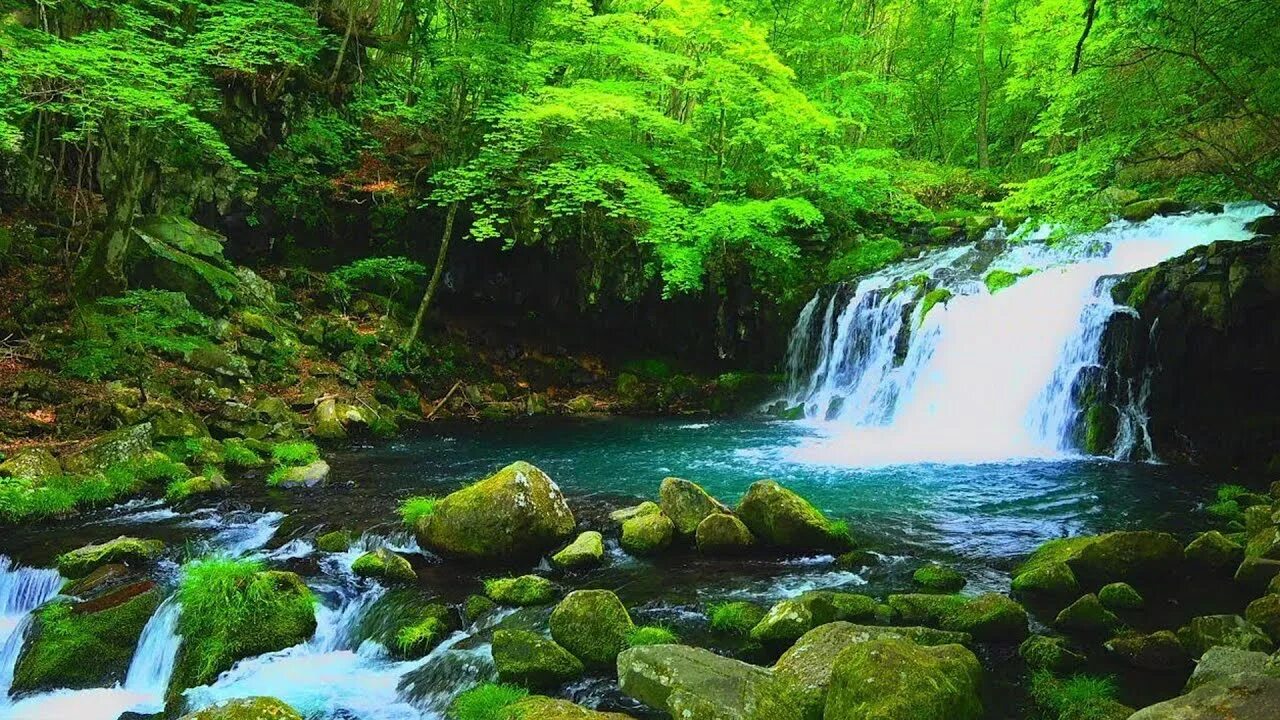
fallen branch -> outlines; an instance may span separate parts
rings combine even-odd
[[[436,404],[432,410],[424,419],[424,421],[430,421],[442,407],[450,398],[458,388],[462,386],[462,381],[458,380],[454,384],[442,399]]]

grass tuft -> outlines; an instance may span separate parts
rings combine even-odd
[[[1046,717],[1062,720],[1109,720],[1117,716],[1116,685],[1113,678],[1083,675],[1075,675],[1061,681],[1046,670],[1040,670],[1032,675],[1030,691],[1033,701],[1046,712]]]
[[[315,444],[307,441],[289,441],[277,444],[272,449],[272,458],[278,465],[287,466],[300,466],[307,465],[319,459],[319,450]]]
[[[679,643],[679,637],[675,632],[665,626],[638,626],[631,630],[626,637],[627,647],[637,647],[653,645],[675,644]]]
[[[747,601],[718,602],[709,607],[710,627],[714,630],[719,632],[746,636],[763,618],[766,612],[759,606]]]
[[[450,720],[509,720],[508,707],[527,696],[529,691],[512,685],[496,683],[484,683],[459,694],[451,704],[447,714]]]
[[[407,499],[400,504],[398,511],[404,524],[410,527],[414,527],[420,519],[433,515],[438,499],[433,496],[414,496]]]

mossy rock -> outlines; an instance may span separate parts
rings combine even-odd
[[[880,720],[980,720],[984,713],[979,694],[982,677],[981,666],[972,652],[960,645],[922,646],[905,640],[882,638],[854,645],[841,652],[835,661],[823,716],[824,720],[861,720],[865,718]]]
[[[1217,682],[1205,684],[1179,697],[1150,706],[1132,714],[1128,720],[1267,720],[1276,717],[1276,709],[1280,707],[1280,679],[1256,674],[1242,673]]]
[[[311,435],[318,440],[335,441],[344,439],[348,436],[346,429],[338,413],[338,408],[336,400],[332,398],[326,398],[318,404],[312,414],[311,425]]]
[[[153,430],[151,423],[143,423],[104,434],[72,452],[63,455],[62,464],[67,473],[78,475],[91,475],[101,473],[114,466],[138,461],[142,459],[152,450]]]
[[[344,529],[339,529],[322,534],[316,538],[316,548],[322,552],[337,553],[343,553],[349,550],[353,540],[351,531]]]
[[[132,567],[143,567],[154,563],[164,551],[165,545],[161,540],[148,540],[124,536],[98,544],[88,545],[66,553],[58,557],[57,564],[59,571],[64,577],[73,578],[83,577],[102,565],[119,563]]]
[[[434,602],[422,606],[412,613],[415,620],[397,627],[389,642],[389,647],[397,657],[414,659],[424,657],[447,637],[456,624],[453,613],[448,607],[440,603]]]
[[[492,654],[499,677],[503,682],[509,682],[532,688],[552,688],[581,676],[585,667],[573,654],[552,640],[532,632],[522,630],[500,629],[493,634]]]
[[[623,522],[620,541],[622,548],[631,555],[646,556],[656,554],[664,550],[671,544],[674,533],[674,524],[661,512],[635,516]]]
[[[1268,526],[1257,530],[1249,535],[1248,541],[1245,547],[1245,556],[1251,558],[1257,558],[1273,560],[1280,560],[1280,527]],[[1269,522],[1270,513],[1264,510],[1265,521]]]
[[[1031,670],[1045,670],[1057,675],[1067,674],[1082,668],[1088,659],[1085,655],[1071,648],[1064,638],[1039,635],[1032,635],[1019,646],[1019,654]]]
[[[277,699],[268,697],[253,697],[230,700],[183,716],[178,720],[303,720],[303,716],[287,704]]]
[[[317,460],[305,465],[280,468],[271,475],[268,482],[275,487],[290,489],[319,487],[327,484],[331,470],[329,464],[323,460]]]
[[[965,577],[953,568],[937,563],[930,563],[914,571],[912,578],[915,583],[931,592],[952,593],[960,591],[967,583]]]
[[[1238,615],[1212,615],[1196,617],[1177,631],[1177,637],[1192,658],[1197,659],[1210,648],[1216,646],[1226,646],[1248,651],[1272,652],[1276,644],[1260,628]]]
[[[1083,596],[1062,610],[1055,619],[1054,626],[1063,632],[1092,636],[1107,636],[1121,625],[1119,618],[1102,604],[1097,595],[1091,593]]]
[[[1167,630],[1161,630],[1150,634],[1134,633],[1122,634],[1104,643],[1104,647],[1113,655],[1132,667],[1154,671],[1178,671],[1190,666],[1190,659],[1174,632]]]
[[[1235,582],[1243,587],[1252,590],[1260,590],[1268,586],[1276,577],[1280,577],[1280,560],[1246,557],[1241,563],[1234,576]]]
[[[1121,582],[1104,585],[1098,592],[1098,599],[1105,608],[1112,611],[1129,611],[1142,609],[1145,605],[1145,601],[1141,594],[1129,584]]]
[[[1158,215],[1170,215],[1184,212],[1188,209],[1186,204],[1170,198],[1154,198],[1146,200],[1141,200],[1125,205],[1119,213],[1122,218],[1131,222],[1142,222]]]
[[[763,690],[773,682],[773,675],[768,669],[756,666],[700,648],[671,644],[636,647],[625,650],[617,658],[618,685],[624,694],[674,718],[692,718],[700,720],[722,720],[755,718],[765,720],[766,716],[758,712],[756,707]]]
[[[51,477],[62,475],[62,467],[58,460],[45,448],[26,448],[18,451],[0,463],[0,478],[9,477],[38,481]]]
[[[888,615],[887,611],[873,598],[859,594],[828,591],[809,591],[795,598],[787,599],[777,602],[751,631],[750,635],[752,639],[762,643],[777,646],[790,644],[815,627],[838,621],[858,623],[873,623]]]
[[[432,514],[420,519],[414,529],[421,545],[448,557],[490,561],[506,561],[539,556],[571,537],[575,524],[574,517],[559,487],[541,470],[526,462],[516,462],[481,481],[449,495],[438,501]]]
[[[170,502],[179,502],[190,498],[217,494],[228,491],[231,487],[231,483],[220,472],[212,471],[205,475],[197,476],[183,480],[177,480],[170,484],[166,490],[166,499]]]
[[[718,513],[714,513],[705,517],[698,525],[695,534],[696,546],[700,552],[710,555],[733,555],[748,552],[755,544],[755,538],[743,522],[733,515]]]
[[[1056,594],[1065,592],[1070,584],[1057,564],[1065,564],[1078,584],[1078,589],[1092,590],[1113,582],[1126,582],[1140,587],[1150,584],[1166,583],[1178,576],[1183,566],[1183,549],[1175,537],[1167,533],[1148,531],[1122,531],[1096,536],[1055,540],[1045,544],[1015,573],[1013,588],[1021,592],[1038,592]]]
[[[580,590],[569,593],[553,610],[549,622],[552,638],[588,666],[597,668],[611,666],[621,651],[627,647],[627,636],[636,628],[625,607],[615,594],[607,590]]]
[[[976,639],[987,641],[1020,641],[1028,635],[1028,616],[1020,604],[995,592],[972,597],[956,595],[913,594],[889,595],[887,602],[892,611],[895,623],[921,625],[970,634]]]
[[[417,575],[409,561],[402,556],[386,548],[379,548],[361,556],[353,563],[352,570],[357,576],[385,580],[390,582],[413,583],[417,581]]]
[[[485,581],[485,594],[496,603],[503,605],[522,607],[548,604],[554,601],[558,592],[557,586],[545,577],[529,574],[512,578],[493,578]]]
[[[203,345],[188,352],[184,358],[187,365],[193,369],[220,380],[248,380],[252,378],[252,372],[246,359],[221,346],[209,344]]]
[[[1242,650],[1224,646],[1216,646],[1208,649],[1198,661],[1186,685],[1186,690],[1189,691],[1206,684],[1221,682],[1239,674],[1252,674],[1269,675],[1280,678],[1280,664],[1270,662],[1270,656],[1264,652]]]
[[[474,623],[499,607],[493,600],[483,595],[474,594],[467,597],[463,604],[463,614],[468,623]]]
[[[771,480],[761,480],[751,485],[737,508],[737,515],[760,542],[765,545],[790,550],[848,550],[849,540],[833,530],[833,523],[804,498]]]
[[[1237,568],[1244,557],[1244,547],[1232,541],[1216,529],[1200,534],[1184,548],[1184,560],[1191,569],[1211,574],[1229,575]]]
[[[584,531],[572,543],[550,557],[552,566],[562,570],[579,570],[598,566],[603,560],[604,551],[603,536],[598,531]]]
[[[566,403],[566,409],[573,414],[583,414],[592,412],[595,408],[595,401],[593,397],[587,394],[582,394],[573,398]]]
[[[659,505],[661,510],[672,522],[676,532],[683,537],[693,536],[699,525],[707,516],[729,512],[728,508],[710,495],[699,485],[690,481],[669,476],[662,481],[659,492]]]
[[[1280,646],[1280,594],[1268,594],[1251,602],[1245,612],[1245,619],[1262,629],[1273,642]]]
[[[1077,555],[1081,548],[1093,542],[1094,537],[1058,538],[1046,542],[1013,572],[1012,589],[1016,592],[1049,596],[1066,597],[1078,596],[1080,588],[1074,573],[1066,561]]]
[[[633,720],[631,716],[620,713],[604,712],[587,709],[566,700],[535,695],[529,696],[514,703],[507,708],[510,717],[522,720]]]
[[[620,524],[635,517],[659,513],[661,509],[658,504],[651,501],[645,501],[637,505],[619,509],[611,512],[609,516],[612,521]]]
[[[76,605],[63,602],[48,604],[35,613],[32,631],[15,667],[12,688],[16,694],[62,688],[79,689],[104,686],[123,682],[143,629],[161,601],[151,582],[139,582],[118,589],[89,602]]]

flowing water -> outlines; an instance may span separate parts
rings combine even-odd
[[[395,507],[410,494],[443,494],[519,458],[541,466],[564,488],[581,526],[608,529],[607,512],[655,496],[662,477],[676,475],[694,480],[731,504],[758,478],[773,477],[812,499],[824,512],[847,521],[860,543],[882,556],[873,566],[841,570],[830,556],[709,559],[683,551],[648,560],[630,558],[609,538],[605,566],[572,578],[570,586],[615,589],[639,622],[669,625],[689,642],[747,654],[708,631],[707,603],[737,597],[767,603],[817,588],[844,589],[878,596],[911,590],[910,573],[927,558],[950,562],[968,576],[968,591],[1008,590],[1010,568],[1043,541],[1057,537],[1139,527],[1180,531],[1204,522],[1200,507],[1214,482],[1257,484],[1261,479],[1079,455],[1069,443],[1075,375],[1097,362],[1097,339],[1109,315],[1127,311],[1111,302],[1105,276],[1151,264],[1203,241],[1244,238],[1243,223],[1259,210],[1245,206],[1222,214],[1160,219],[1138,226],[1119,224],[1065,250],[1030,241],[998,251],[992,243],[931,253],[859,283],[828,287],[804,308],[791,343],[789,401],[804,404],[807,420],[551,419],[495,425],[431,426],[418,434],[333,454],[331,486],[309,491],[268,491],[259,476],[240,478],[235,500],[179,511],[151,501],[135,501],[65,522],[8,531],[0,546],[0,720],[113,720],[126,712],[158,712],[179,646],[177,601],[166,599],[144,630],[132,663],[120,686],[9,697],[8,688],[32,610],[56,595],[62,580],[50,567],[59,552],[126,533],[164,539],[176,552],[215,552],[252,558],[303,575],[319,600],[316,635],[302,645],[242,661],[211,684],[185,693],[188,709],[249,695],[277,695],[315,720],[439,719],[456,693],[495,674],[488,644],[494,624],[544,628],[548,609],[506,611],[454,634],[425,658],[408,662],[390,657],[377,632],[402,608],[431,599],[456,604],[478,590],[489,571],[424,555],[396,519]],[[392,590],[354,576],[350,566],[361,553],[380,545],[409,554],[420,580],[412,590]],[[557,693],[591,706],[653,716],[620,694],[610,677],[592,674]],[[1017,694],[1002,678],[1010,650],[982,651],[998,686],[989,718],[1023,717]],[[957,295],[921,319],[909,293],[893,289],[922,273]],[[1119,454],[1144,443],[1143,378],[1133,378],[1132,407],[1124,409]],[[348,553],[323,553],[314,548],[318,533],[341,526],[363,533]],[[1036,270],[993,296],[973,267]],[[160,566],[157,579],[169,593],[179,574],[171,560]]]

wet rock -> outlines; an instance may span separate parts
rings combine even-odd
[[[704,649],[680,645],[655,645],[627,649],[617,656],[619,687],[623,693],[658,711],[665,711],[675,718],[696,718],[700,720],[744,720],[764,717],[756,713],[756,705],[763,687],[772,681],[772,673],[767,669],[716,654]]]
[[[473,623],[494,610],[499,606],[489,598],[483,595],[474,594],[467,597],[463,605],[463,613],[465,620],[469,623]]]
[[[595,400],[590,395],[582,394],[573,398],[566,403],[566,407],[569,412],[573,414],[583,414],[592,412],[595,408]]]
[[[1171,630],[1161,630],[1150,634],[1132,633],[1120,635],[1104,643],[1104,647],[1115,656],[1136,668],[1155,671],[1180,671],[1189,665],[1190,659],[1178,638]]]
[[[1039,635],[1032,635],[1019,646],[1019,654],[1031,670],[1046,670],[1056,675],[1068,674],[1084,666],[1087,661],[1087,657],[1069,646],[1064,638]]]
[[[1229,575],[1238,567],[1244,556],[1244,548],[1226,537],[1220,531],[1214,530],[1198,535],[1184,550],[1184,558],[1190,568],[1204,573]]]
[[[1182,696],[1140,710],[1132,715],[1128,720],[1273,720],[1280,705],[1280,679],[1260,675],[1240,674],[1219,682],[1207,683]]]
[[[100,473],[113,466],[140,460],[152,449],[153,427],[149,422],[110,432],[67,454],[62,456],[62,465],[68,473],[80,475],[90,475]]]
[[[323,440],[339,440],[347,438],[347,432],[338,412],[337,401],[333,398],[325,398],[317,404],[312,415],[312,426],[311,433],[313,437]]]
[[[527,462],[516,462],[482,481],[446,496],[437,503],[434,513],[419,520],[414,529],[420,544],[445,556],[483,560],[510,560],[539,556],[568,539],[574,529],[575,521],[560,489],[545,473]]]
[[[587,709],[566,700],[534,695],[527,697],[508,707],[511,716],[523,720],[633,720],[631,716],[619,713],[603,712]]]
[[[140,575],[122,564],[113,563],[100,566],[85,576],[68,582],[61,590],[61,594],[71,597],[83,599],[102,594],[114,588],[138,579]]]
[[[286,488],[306,488],[320,486],[327,483],[330,473],[330,466],[325,460],[317,460],[306,465],[284,468],[275,479],[273,484],[277,487]]]
[[[603,536],[597,531],[585,531],[578,536],[573,543],[551,556],[550,561],[553,567],[563,570],[570,570],[590,568],[597,566],[602,562],[604,553]]]
[[[646,501],[641,504],[621,509],[611,512],[609,516],[611,520],[620,524],[635,517],[658,513],[662,511],[658,504],[651,501]]]
[[[636,627],[625,607],[615,594],[607,590],[579,590],[570,593],[556,606],[550,617],[549,624],[552,638],[589,667],[609,667],[627,645],[627,635]]]
[[[62,475],[62,467],[58,461],[48,450],[41,448],[27,448],[18,451],[0,464],[0,477],[12,477],[38,481],[51,477]]]
[[[322,552],[339,553],[345,552],[349,549],[352,542],[352,537],[351,532],[345,529],[340,529],[325,533],[319,536],[316,541],[316,548]]]
[[[1093,541],[1082,545],[1075,554],[1066,561],[1082,585],[1087,588],[1095,588],[1111,582],[1126,582],[1139,585],[1155,582],[1167,582],[1180,571],[1183,556],[1182,547],[1171,534],[1152,531],[1135,531],[1131,532],[1115,532],[1096,537]]]
[[[893,612],[895,622],[911,625],[921,625],[970,634],[977,640],[1006,641],[1022,640],[1028,633],[1028,620],[1026,612],[1017,602],[997,593],[989,593],[974,597],[951,595],[909,594],[888,596],[888,604]]]
[[[733,515],[714,513],[705,517],[698,525],[695,533],[696,545],[700,552],[711,555],[726,555],[739,554],[747,551],[755,545],[755,538],[743,522]]]
[[[860,720],[867,717],[882,720],[979,720],[984,714],[979,694],[982,672],[980,664],[972,652],[960,645],[922,646],[908,641],[883,638],[851,646],[836,658],[823,715],[823,720]]]
[[[1245,612],[1245,619],[1263,630],[1274,643],[1280,644],[1280,595],[1274,594],[1268,594],[1251,602]]]
[[[1246,557],[1241,563],[1234,576],[1235,581],[1243,587],[1253,590],[1260,590],[1268,585],[1276,577],[1280,576],[1280,560],[1274,560]]]
[[[1184,690],[1189,691],[1206,684],[1226,681],[1238,674],[1263,674],[1280,677],[1280,665],[1269,664],[1270,657],[1266,653],[1222,646],[1216,646],[1207,650],[1197,662]]]
[[[1177,631],[1178,637],[1192,658],[1199,658],[1210,648],[1216,646],[1225,646],[1245,650],[1271,652],[1274,648],[1274,643],[1262,630],[1239,615],[1212,615],[1193,618],[1188,624]]]
[[[417,575],[409,561],[402,556],[386,548],[379,548],[360,557],[352,565],[352,570],[357,576],[378,579],[391,582],[412,583],[417,581]]]
[[[737,515],[762,544],[792,550],[847,549],[848,539],[833,530],[833,524],[804,498],[771,480],[761,480],[752,485],[737,507]]]
[[[758,624],[752,628],[750,635],[753,640],[777,646],[790,644],[815,627],[838,621],[867,623],[877,621],[884,613],[883,607],[871,597],[857,594],[826,591],[810,591],[798,597],[782,600],[775,604]]]
[[[674,525],[666,515],[659,512],[633,517],[623,522],[620,541],[622,548],[630,554],[638,556],[653,555],[666,549],[671,543],[674,533]]]
[[[959,592],[968,582],[962,574],[950,567],[937,563],[930,563],[914,571],[913,581],[930,592],[949,593]]]
[[[416,620],[397,629],[393,641],[390,646],[394,654],[398,657],[410,659],[425,657],[446,638],[455,624],[452,611],[442,603],[430,603],[415,612]]]
[[[73,550],[58,557],[57,562],[59,572],[64,576],[70,578],[84,577],[100,566],[119,563],[132,567],[144,567],[151,564],[160,557],[165,547],[161,540],[147,540],[124,536],[115,539],[98,544],[92,544]]]
[[[493,634],[492,654],[500,680],[534,688],[548,688],[555,687],[581,676],[585,670],[583,664],[567,650],[552,640],[529,631],[500,629]]]
[[[166,491],[166,499],[170,502],[178,502],[192,497],[212,495],[225,492],[231,488],[231,484],[225,476],[211,468],[208,474],[177,481],[170,484]]]
[[[291,707],[278,699],[267,697],[252,697],[221,702],[213,706],[183,716],[178,720],[303,720],[303,716]]]
[[[1170,198],[1155,198],[1147,200],[1140,200],[1124,206],[1120,211],[1120,215],[1123,219],[1133,222],[1142,222],[1158,215],[1171,215],[1184,212],[1188,209],[1186,204]]]
[[[700,523],[709,515],[730,512],[728,508],[711,496],[699,485],[690,481],[669,476],[662,481],[659,493],[659,505],[664,514],[671,520],[677,533],[683,536],[690,536],[695,533]]]
[[[1086,594],[1061,611],[1057,616],[1054,622],[1055,627],[1064,632],[1095,636],[1106,636],[1115,630],[1120,624],[1119,618],[1102,604],[1096,594]]]
[[[522,607],[548,604],[554,600],[558,591],[556,585],[549,580],[537,575],[529,574],[517,577],[485,580],[485,594],[497,604]]]

